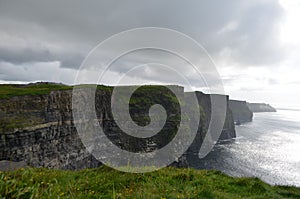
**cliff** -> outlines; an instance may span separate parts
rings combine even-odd
[[[83,145],[77,133],[72,116],[72,87],[54,84],[34,84],[30,85],[0,85],[0,159],[19,162],[23,161],[32,166],[53,168],[68,169],[95,168],[102,164],[91,156]],[[108,137],[114,144],[123,149],[134,152],[151,151],[164,146],[175,137],[180,120],[180,110],[178,102],[171,91],[162,86],[145,86],[138,89],[134,94],[130,100],[130,113],[133,120],[139,125],[146,125],[150,122],[148,114],[149,108],[154,104],[160,103],[167,110],[167,120],[162,130],[156,135],[149,138],[139,139],[129,136],[120,130],[113,118],[110,107],[111,103],[112,87],[98,86],[95,96],[95,105],[98,121]],[[195,141],[189,150],[193,151],[199,148],[205,135],[209,122],[210,114],[210,96],[197,91],[197,96],[202,112],[202,116]],[[229,139],[235,137],[235,133],[232,114],[228,108],[226,120],[220,139]],[[182,87],[176,86],[176,88],[184,97],[185,95]],[[182,157],[180,161],[184,163],[186,157]]]
[[[247,122],[251,122],[253,118],[253,112],[248,108],[247,103],[246,101],[230,100],[229,101],[229,107],[231,110],[233,115],[234,121],[234,122],[238,124],[241,123]]]
[[[276,112],[276,109],[270,105],[269,104],[261,103],[247,103],[248,108],[253,112]]]

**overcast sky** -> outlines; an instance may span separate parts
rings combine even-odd
[[[225,91],[232,99],[243,99],[253,102],[265,102],[280,106],[300,106],[300,24],[300,0],[255,0],[247,1],[235,0],[179,1],[173,0],[119,0],[69,1],[53,0],[49,1],[31,0],[0,0],[0,83],[18,83],[42,81],[62,82],[68,84],[73,84],[76,73],[82,62],[89,52],[99,43],[112,35],[129,29],[143,27],[160,27],[173,29],[184,33],[203,45],[214,61],[223,80]],[[115,66],[113,70],[108,73],[114,78],[122,76],[123,68]],[[129,57],[131,60],[141,55]],[[127,63],[118,62],[119,66]],[[146,73],[141,78],[147,77]]]

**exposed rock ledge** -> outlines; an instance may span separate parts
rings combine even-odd
[[[9,161],[5,160],[1,160],[0,163],[0,171],[10,171],[15,170],[21,168],[25,168],[27,165],[24,161],[18,162]]]

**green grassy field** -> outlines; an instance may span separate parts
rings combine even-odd
[[[30,84],[26,85],[10,84],[6,84],[0,85],[0,99],[7,99],[14,96],[33,95],[40,95],[49,93],[54,90],[63,90],[72,89],[72,87],[70,86],[60,84],[56,84],[48,83],[50,84],[43,83],[39,83],[41,84]]]
[[[48,94],[52,91],[59,90],[69,90],[73,89],[73,86],[72,86],[61,84],[54,83],[40,82],[41,83],[23,84],[0,84],[0,99],[8,99],[15,96],[34,95],[41,95]],[[114,88],[113,87],[102,85],[97,85],[97,89],[107,90],[111,90]],[[80,85],[76,87],[87,87],[91,86],[93,87],[96,85],[91,85],[85,84],[87,85]]]
[[[189,169],[179,169],[170,167],[152,173],[138,174],[124,173],[103,166],[96,169],[89,169],[78,171],[68,171],[32,168],[21,169],[10,172],[0,172],[0,193],[2,198],[160,198],[251,198],[300,198],[300,188],[279,186],[271,186],[263,182],[256,178],[233,178],[216,171],[197,170]]]
[[[0,84],[0,99],[8,99],[15,96],[34,95],[42,95],[50,93],[51,91],[60,90],[70,90],[74,88],[74,86],[65,85],[63,84],[54,83],[42,82],[38,82],[40,83],[24,84]],[[142,87],[142,92],[140,93],[148,93],[155,92],[158,90],[165,91],[165,87],[163,86],[147,85]],[[107,90],[112,91],[114,87],[103,85],[97,85],[97,89],[103,90]],[[90,84],[84,84],[80,85],[77,85],[76,88],[84,87],[92,87],[92,88],[96,85]]]

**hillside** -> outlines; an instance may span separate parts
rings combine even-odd
[[[79,171],[68,171],[31,168],[21,169],[11,172],[0,173],[0,196],[7,198],[105,198],[187,198],[226,198],[230,199],[235,198],[300,198],[300,188],[280,186],[271,186],[263,182],[256,178],[235,178],[229,177],[217,171],[213,171],[186,169],[178,169],[170,167],[155,172],[142,174],[137,174],[123,173],[103,166],[96,169],[87,169]]]

